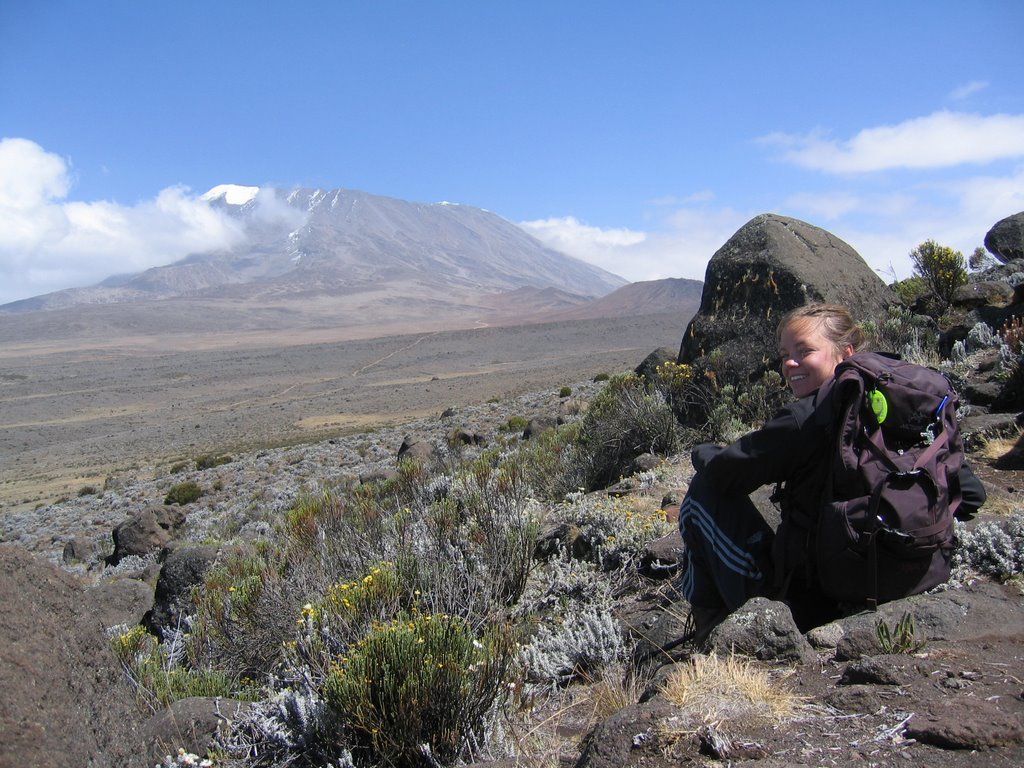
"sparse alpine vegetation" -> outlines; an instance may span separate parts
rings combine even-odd
[[[765,421],[785,394],[778,374],[727,383],[727,361],[713,351],[700,366],[665,361],[652,374],[620,373],[545,391],[546,407],[586,398],[586,407],[554,415],[495,398],[484,406],[491,419],[480,440],[455,438],[462,428],[443,415],[432,451],[397,462],[378,433],[318,448],[319,465],[300,447],[259,453],[265,469],[296,480],[288,489],[253,485],[218,519],[250,457],[212,453],[173,465],[169,474],[188,473],[194,480],[157,479],[165,504],[189,505],[190,537],[220,546],[215,561],[183,596],[180,619],[158,637],[139,628],[118,627],[109,642],[146,711],[197,695],[250,702],[213,744],[213,763],[237,768],[451,766],[493,758],[529,759],[531,765],[553,766],[598,739],[602,719],[649,703],[671,714],[629,733],[632,749],[650,748],[675,765],[696,760],[692,745],[718,758],[765,757],[765,749],[723,734],[754,727],[772,738],[798,727],[799,738],[818,721],[830,749],[836,733],[886,711],[881,703],[847,716],[836,703],[810,705],[795,694],[794,667],[722,653],[699,653],[686,642],[674,581],[651,566],[653,544],[674,531],[665,490],[681,491],[688,479],[687,451],[697,441],[730,439]],[[1021,325],[1012,318],[998,328],[979,323],[942,341],[936,320],[896,304],[867,328],[876,345],[940,367],[960,384],[986,364],[997,389],[1021,374]],[[957,527],[956,572],[949,589],[986,578],[1001,590],[1024,571],[1024,523],[1018,506],[1001,520]],[[903,659],[937,645],[926,619],[908,611],[896,622],[867,619],[866,643]],[[895,289],[953,316],[944,270],[958,264],[948,253],[930,250],[920,276]],[[860,757],[884,747],[908,748],[906,713],[889,711],[883,728],[863,726],[857,738]],[[811,675],[822,670],[825,652],[798,634]],[[153,551],[115,568],[143,570],[159,556]],[[190,765],[201,758],[183,751],[164,764]],[[792,742],[775,753],[787,760],[803,747]],[[915,656],[915,679],[935,675]],[[806,761],[834,761],[839,753],[818,753]]]
[[[640,566],[648,543],[673,530],[658,503],[634,492],[659,485],[658,469],[637,472],[634,462],[641,454],[674,455],[699,439],[763,419],[775,381],[728,400],[722,415],[701,434],[682,430],[675,416],[698,385],[687,366],[666,363],[651,382],[631,373],[612,377],[599,388],[584,413],[526,440],[526,418],[514,416],[496,424],[493,445],[468,445],[446,439],[434,458],[399,461],[395,474],[372,481],[310,490],[292,503],[267,536],[233,545],[194,592],[187,623],[161,645],[137,629],[114,636],[114,648],[146,707],[201,693],[255,701],[218,744],[223,764],[237,766],[339,765],[374,766],[452,765],[488,756],[512,755],[536,737],[530,719],[565,703],[576,686],[620,691],[617,707],[637,701],[644,685],[625,685],[637,641],[617,616],[621,596],[641,588]],[[714,741],[739,723],[777,727],[798,718],[804,706],[777,674],[746,659],[709,655],[678,665],[662,684],[663,695],[684,713],[656,736],[666,746],[691,738]],[[1006,580],[1021,571],[1021,523],[1014,517],[1006,525],[959,530],[958,571]],[[894,625],[876,624],[877,641],[886,653],[915,653],[924,647],[909,614]],[[893,313],[882,332],[911,346],[919,337],[901,327],[907,316]],[[600,492],[612,484],[635,491],[624,498]]]
[[[631,645],[614,616],[617,591],[634,584],[645,544],[671,530],[657,505],[579,491],[633,473],[631,463],[640,453],[668,453],[678,446],[673,414],[661,395],[630,376],[612,378],[587,414],[529,440],[510,435],[489,447],[469,448],[446,442],[434,461],[405,460],[394,476],[369,483],[308,492],[296,501],[268,537],[236,544],[207,575],[195,593],[184,630],[159,645],[138,629],[114,636],[115,651],[148,706],[195,694],[251,699],[257,686],[256,704],[222,746],[237,765],[325,764],[328,760],[356,765],[418,765],[428,758],[446,765],[497,751],[524,703],[541,701],[577,679],[598,679],[628,659]],[[167,503],[189,503],[201,490],[187,480],[169,489]]]

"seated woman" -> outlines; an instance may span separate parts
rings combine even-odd
[[[689,602],[698,642],[723,618],[754,596],[785,597],[802,631],[837,617],[840,608],[806,578],[808,557],[806,532],[794,530],[790,518],[800,513],[805,519],[815,519],[828,473],[832,447],[828,431],[813,417],[817,390],[834,376],[836,365],[862,348],[865,336],[844,307],[813,303],[790,312],[779,325],[779,345],[783,375],[797,400],[779,411],[762,427],[728,446],[698,445],[691,453],[696,474],[680,507],[679,523],[685,546],[684,595]],[[771,529],[747,495],[763,485],[783,483],[781,523],[777,532]],[[985,501],[984,488],[965,465],[960,477],[963,497],[962,511],[973,511]]]

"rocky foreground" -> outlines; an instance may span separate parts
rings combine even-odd
[[[661,688],[673,671],[687,664],[695,649],[686,642],[686,608],[672,588],[680,543],[676,533],[650,543],[643,576],[620,601],[619,619],[636,646],[624,675],[635,681],[637,701],[600,722],[578,716],[578,704],[587,700],[588,685],[570,686],[560,697],[545,755],[522,755],[522,765],[662,766],[719,761],[726,765],[755,760],[760,765],[1018,765],[1024,763],[1024,598],[1019,581],[1000,584],[962,569],[949,587],[800,634],[783,605],[761,600],[751,602],[713,633],[710,650],[724,658],[735,652],[751,658],[797,698],[795,709],[784,719],[761,717],[726,691],[718,701],[682,705],[667,698]],[[152,765],[180,747],[202,754],[216,731],[224,732],[235,712],[228,703],[188,699],[157,715],[140,710],[106,643],[106,628],[137,623],[158,604],[176,553],[201,551],[207,542],[270,535],[273,522],[303,494],[374,477],[393,469],[400,447],[440,445],[456,434],[468,445],[495,440],[513,416],[552,419],[592,397],[600,385],[583,381],[568,399],[551,392],[530,394],[504,403],[489,403],[363,435],[230,457],[210,468],[121,478],[109,487],[33,511],[5,514],[0,552],[0,683],[5,691],[0,718],[0,765]],[[664,509],[668,518],[692,471],[685,455],[665,457],[644,483],[625,482],[607,492]],[[894,628],[907,613],[913,615],[915,649],[879,648],[878,620]],[[161,503],[173,484],[192,480],[205,492],[197,501],[180,507]],[[1013,494],[990,473],[990,488],[1005,501]]]
[[[1019,378],[997,376],[1004,346],[1018,344],[1024,295],[1024,251],[985,240],[1000,261],[953,296],[959,319],[939,339],[955,361],[969,413],[961,423],[972,464],[990,491],[986,508],[958,528],[957,564],[951,581],[928,594],[892,602],[801,634],[784,603],[753,599],[713,631],[704,646],[694,647],[687,606],[676,590],[681,542],[671,523],[693,471],[686,454],[637,457],[634,475],[563,506],[617,501],[625,513],[658,522],[615,584],[614,620],[605,636],[626,651],[595,671],[570,662],[558,684],[524,698],[531,722],[488,743],[495,765],[666,768],[683,764],[1017,766],[1024,764],[1024,452]],[[83,486],[76,497],[33,509],[10,509],[0,520],[0,766],[46,766],[194,764],[189,754],[220,748],[260,704],[191,697],[154,711],[139,708],[106,640],[110,628],[140,625],[174,628],[177,599],[198,583],[225,543],[275,536],[274,524],[305,495],[387,477],[402,454],[426,457],[453,450],[471,456],[484,445],[517,440],[584,412],[601,385],[585,380],[564,393],[549,390],[449,409],[440,416],[309,444],[224,455],[187,456],[178,464],[117,472],[102,487]],[[764,346],[780,313],[810,298],[861,301],[887,307],[885,287],[868,269],[844,276],[831,267],[858,257],[835,237],[801,222],[770,215],[757,217],[712,259],[701,310],[685,334],[679,360],[713,366],[717,347],[725,347],[724,363],[740,366],[738,382],[770,357]],[[565,524],[545,528],[537,552],[585,550],[589,542]],[[283,762],[249,753],[225,765],[294,765],[293,741]],[[563,621],[573,610],[568,593],[555,595]],[[769,517],[772,507],[760,495],[755,501]],[[894,330],[913,331],[907,311],[907,317]],[[373,367],[398,354],[374,356]]]

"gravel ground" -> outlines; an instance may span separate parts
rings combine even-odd
[[[136,509],[161,502],[171,484],[194,479],[207,493],[189,508],[191,534],[200,539],[217,526],[259,526],[288,508],[301,492],[346,481],[372,470],[391,466],[406,434],[415,434],[440,443],[458,427],[490,435],[511,416],[557,415],[559,389],[567,385],[584,398],[594,390],[593,376],[630,370],[658,346],[676,347],[686,320],[671,314],[637,318],[484,329],[283,347],[202,350],[155,355],[105,349],[0,357],[0,440],[0,537],[58,560],[65,544],[77,535],[109,547],[111,528]],[[204,454],[230,455],[232,462],[214,468],[171,473],[172,466]]]
[[[561,400],[556,389],[503,400],[455,408],[445,415],[412,420],[403,424],[287,447],[269,448],[231,455],[231,462],[198,471],[191,460],[187,469],[171,473],[169,465],[110,475],[106,488],[34,508],[11,509],[0,516],[0,541],[16,543],[59,564],[65,545],[74,538],[85,539],[106,552],[112,549],[111,529],[132,513],[162,502],[172,484],[192,480],[204,490],[204,496],[185,508],[188,516],[187,538],[194,540],[219,539],[240,532],[264,533],[270,522],[284,514],[302,494],[358,481],[365,474],[394,468],[399,448],[408,434],[442,447],[454,430],[464,428],[482,435],[496,435],[511,416],[557,416]],[[603,386],[590,380],[570,385],[575,397],[587,400]]]
[[[657,347],[677,348],[685,326],[685,316],[665,314],[633,318],[429,333],[327,343],[209,348],[198,342],[194,351],[148,352],[107,340],[94,348],[54,351],[44,349],[0,352],[0,515],[75,494],[84,486],[102,486],[108,476],[129,472],[152,473],[153,468],[202,453],[238,452],[336,437],[437,415],[450,407],[461,407],[559,387],[603,373],[629,370]]]

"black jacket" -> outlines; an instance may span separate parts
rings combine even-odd
[[[724,495],[747,494],[767,484],[781,484],[780,504],[782,521],[774,543],[773,557],[778,572],[790,569],[806,558],[806,529],[817,518],[833,448],[828,428],[815,418],[816,396],[809,395],[782,408],[762,428],[747,434],[728,446],[701,444],[692,450],[693,465],[711,490]],[[962,501],[958,516],[970,516],[984,503],[987,493],[966,462],[960,472]]]

